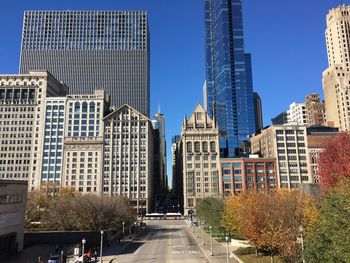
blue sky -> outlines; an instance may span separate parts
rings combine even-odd
[[[198,101],[202,101],[202,88],[205,77],[204,56],[204,13],[203,0],[58,0],[33,0],[27,1],[21,0],[3,1],[0,13],[0,73],[18,73],[21,32],[23,14],[24,10],[49,9],[108,9],[147,10],[149,15],[151,39],[151,113],[156,112],[159,105],[166,118],[166,130],[168,149],[168,176],[171,176],[171,136],[180,133],[181,125],[184,113],[190,114]],[[286,109],[292,101],[303,101],[306,94],[313,92],[323,93],[321,81],[322,72],[327,66],[326,48],[324,39],[325,17],[329,9],[335,7],[341,3],[349,4],[349,1],[322,0],[243,0],[245,43],[245,49],[252,54],[254,88],[262,97],[264,121],[265,125],[269,124],[271,117]]]

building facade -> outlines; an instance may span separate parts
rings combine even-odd
[[[219,155],[220,151],[219,144],[219,132],[214,120],[212,120],[202,106],[199,103],[196,108],[189,118],[185,118],[183,122],[181,131],[183,178],[184,212],[187,215],[193,214],[199,199],[210,197],[221,198],[219,183]]]
[[[23,244],[24,230],[25,220],[26,206],[27,200],[28,182],[24,181],[12,180],[6,180],[0,179],[0,250],[1,252],[0,259],[4,260],[9,259],[5,257],[11,254],[15,254],[23,249]]]
[[[289,119],[289,111],[285,111],[283,112],[282,112],[273,118],[271,119],[272,125],[282,125],[288,123]]]
[[[350,80],[349,68],[350,58],[349,38],[350,30],[348,25],[350,22],[350,6],[343,5],[330,10],[326,17],[327,27],[325,33],[327,48],[329,66],[323,73],[323,86],[325,105],[325,115],[327,122],[333,122],[335,127],[339,127],[340,131],[350,131],[350,108],[349,104]]]
[[[0,75],[0,175],[0,179],[15,180],[23,180],[28,181],[28,190],[30,191],[39,188],[41,179],[42,169],[42,164],[37,160],[42,160],[44,140],[45,116],[46,98],[53,97],[58,97],[66,94],[68,88],[59,82],[49,73],[45,71],[33,71],[26,74]]]
[[[42,161],[42,170],[40,184],[41,189],[48,193],[57,193],[61,187],[61,176],[63,172],[63,153],[64,133],[66,124],[65,121],[65,115],[66,97],[54,97],[46,99],[45,118],[44,137]]]
[[[30,70],[46,69],[70,87],[70,94],[92,94],[96,88],[105,90],[112,98],[111,105],[120,106],[127,103],[144,114],[149,115],[150,106],[149,35],[147,13],[143,11],[114,11],[110,10],[92,11],[70,10],[60,11],[47,10],[49,11],[26,11],[24,15],[21,52],[20,73],[26,73]]]
[[[306,109],[305,103],[300,103],[294,102],[291,104],[290,105],[288,113],[288,123],[292,123],[300,125],[305,125],[307,124],[307,120]]]
[[[338,134],[338,128],[327,127],[325,126],[318,125],[316,126],[312,126],[307,128],[308,153],[310,162],[310,166],[309,167],[310,171],[309,172],[312,177],[313,183],[319,183],[320,181],[318,164],[319,156],[323,151],[330,139],[331,139]]]
[[[109,96],[102,90],[96,90],[94,94],[86,95],[68,95],[66,102],[66,127],[64,137],[63,170],[62,177],[62,186],[71,188],[77,192],[82,193],[89,193],[102,194],[104,137],[104,126],[103,119],[109,108]]]
[[[220,191],[223,195],[224,198],[245,191],[255,189],[270,189],[278,187],[278,176],[277,172],[276,159],[272,158],[260,158],[257,156],[252,155],[247,158],[220,158],[220,167],[219,171],[220,175]]]
[[[313,179],[310,173],[310,158],[308,152],[307,130],[305,125],[300,125],[287,124],[283,125],[277,125],[271,126],[263,130],[259,133],[254,134],[251,139],[252,154],[259,154],[265,158],[275,158],[277,167],[278,177],[278,187],[292,189],[299,188],[301,184],[307,184],[312,183]]]
[[[242,0],[205,0],[205,33],[206,65],[206,92],[207,110],[210,116],[214,116],[217,122],[220,132],[226,136],[221,136],[220,143],[220,148],[228,150],[228,155],[233,156],[241,141],[249,140],[249,135],[255,132],[255,126],[253,96],[251,60],[250,54],[246,54],[244,50],[243,22],[242,11]]]
[[[104,161],[103,190],[103,194],[111,196],[116,195],[121,195],[130,198],[131,204],[136,210],[138,214],[143,214],[151,212],[153,208],[153,152],[154,136],[151,121],[148,117],[137,111],[128,105],[124,105],[111,113],[104,118],[105,128]]]
[[[306,96],[305,101],[306,112],[307,126],[320,125],[324,124],[326,122],[325,115],[325,109],[324,104],[320,99],[320,95],[315,93]]]

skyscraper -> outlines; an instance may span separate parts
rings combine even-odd
[[[350,107],[348,106],[350,102],[349,97],[349,88],[350,76],[349,72],[350,68],[349,64],[350,62],[350,42],[349,37],[350,31],[349,27],[350,19],[350,6],[343,5],[333,9],[331,9],[327,15],[327,26],[325,34],[326,38],[328,58],[329,67],[323,72],[323,86],[325,105],[325,117],[327,122],[333,123],[335,127],[339,127],[339,131],[350,131]]]
[[[255,122],[255,126],[256,130],[259,130],[263,128],[263,123],[262,108],[262,104],[261,99],[258,93],[257,92],[253,92],[254,104],[254,110]]]
[[[205,25],[206,67],[207,105],[208,114],[216,116],[221,136],[220,143],[220,148],[224,148],[228,145],[228,153],[230,156],[234,155],[234,148],[237,148],[241,142],[248,139],[250,134],[255,133],[255,125],[253,99],[252,74],[250,54],[245,54],[244,49],[242,7],[242,0],[205,0]]]
[[[149,43],[149,37],[147,13],[143,11],[27,11],[24,15],[21,55],[20,72],[26,73],[30,70],[37,69],[46,69],[70,87],[69,94],[91,94],[96,88],[106,90],[111,96],[111,105],[120,106],[126,103],[144,114],[149,115],[150,104]]]

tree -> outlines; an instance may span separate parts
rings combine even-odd
[[[58,230],[63,231],[86,230],[98,230],[105,229],[117,231],[122,228],[122,222],[129,224],[133,222],[136,218],[136,213],[129,207],[127,198],[119,196],[112,197],[87,194],[86,195],[76,194],[69,189],[65,189],[55,196],[49,198],[45,193],[40,192],[36,193],[30,198],[30,202],[27,208],[27,226],[33,225],[32,222],[39,222],[42,229]]]
[[[222,213],[224,209],[224,202],[220,199],[211,197],[209,198],[200,199],[195,207],[197,215],[201,220],[205,221],[214,228],[218,229],[220,227],[221,223],[220,219]]]
[[[38,190],[40,191],[35,191],[28,193],[27,206],[26,205],[25,227],[27,229],[32,229],[41,228],[46,216],[47,212],[47,210],[50,199],[45,192]]]
[[[256,248],[267,251],[271,256],[272,263],[276,254],[280,255],[295,263],[300,245],[296,241],[300,235],[299,228],[300,225],[304,226],[307,234],[311,230],[317,219],[317,210],[312,199],[298,191],[290,191],[281,189],[273,191],[252,191],[241,194],[237,196],[232,196],[226,203],[223,218],[223,222],[224,226],[232,231],[238,232],[243,236],[251,241]]]
[[[313,232],[305,239],[305,254],[306,262],[312,263],[325,262],[337,262],[341,263],[350,262],[350,205],[350,179],[343,178],[337,186],[328,190],[322,198],[320,206],[320,217]]]
[[[328,142],[324,150],[320,155],[318,162],[321,185],[325,189],[336,186],[340,179],[340,178],[345,177],[350,178],[350,133],[340,133]]]

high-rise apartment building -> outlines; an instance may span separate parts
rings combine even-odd
[[[63,172],[63,151],[65,123],[65,115],[66,97],[52,97],[46,99],[45,120],[44,134],[43,153],[41,163],[42,161],[42,170],[40,184],[41,189],[42,189],[48,193],[54,193],[58,192],[61,187],[61,176]]]
[[[147,13],[143,11],[114,11],[110,10],[92,11],[65,11],[52,10],[48,11],[26,11],[24,15],[22,39],[20,73],[26,73],[30,70],[41,69],[46,69],[70,87],[70,94],[92,94],[96,88],[105,90],[112,97],[111,105],[120,106],[127,103],[144,114],[149,115],[150,105],[149,37]]]
[[[287,188],[299,188],[301,184],[312,183],[312,177],[309,172],[310,170],[309,166],[310,162],[308,152],[307,130],[305,125],[287,124],[283,125],[274,125],[267,128],[258,133],[254,134],[251,139],[252,154],[260,154],[266,158],[276,158],[277,170],[279,175],[277,183],[278,187]]]
[[[249,140],[249,135],[253,134],[255,130],[251,60],[250,54],[244,52],[243,20],[242,15],[242,0],[205,0],[205,37],[206,59],[207,110],[212,117],[216,118],[219,129],[222,135],[220,141],[220,148],[228,148],[228,155],[233,156],[241,141]]]
[[[138,214],[144,214],[153,210],[153,152],[154,136],[151,121],[148,117],[137,111],[128,105],[124,105],[106,116],[104,120],[105,128],[104,161],[103,194],[111,196],[116,195],[120,195],[125,196],[131,199],[131,204],[136,210]]]
[[[350,30],[349,26],[350,20],[350,6],[343,5],[330,10],[326,18],[327,26],[325,34],[327,46],[328,60],[329,67],[323,72],[323,86],[325,105],[325,115],[327,122],[333,122],[335,127],[339,127],[340,131],[350,131],[350,125],[349,87],[350,79],[350,46],[350,39],[349,41]]]
[[[102,192],[104,137],[104,125],[103,120],[108,111],[109,105],[109,96],[102,90],[96,90],[93,94],[79,95],[68,95],[66,101],[66,107],[65,111],[66,119],[66,128],[64,134],[64,148],[63,161],[62,186],[73,188],[76,192],[101,194]]]
[[[220,198],[219,177],[219,155],[220,151],[219,144],[219,131],[216,125],[215,120],[211,119],[207,113],[199,103],[196,108],[188,120],[185,116],[182,126],[181,133],[181,139],[183,178],[184,211],[186,215],[190,215],[194,213],[196,204],[197,204],[199,199],[210,197]]]
[[[57,97],[65,95],[68,89],[58,81],[49,73],[45,71],[34,71],[27,74],[0,75],[0,177],[2,179],[15,180],[24,180],[28,181],[28,190],[30,191],[38,188],[40,184],[43,166],[39,160],[42,160],[44,144],[44,139],[46,99],[52,97]]]
[[[262,104],[261,99],[258,93],[257,92],[253,92],[254,105],[254,109],[255,125],[256,130],[261,130],[263,127],[263,121],[262,108]]]
[[[309,126],[316,125],[320,125],[324,123],[325,123],[325,112],[324,103],[320,101],[320,95],[315,93],[306,96],[305,101],[306,113],[307,125]]]

